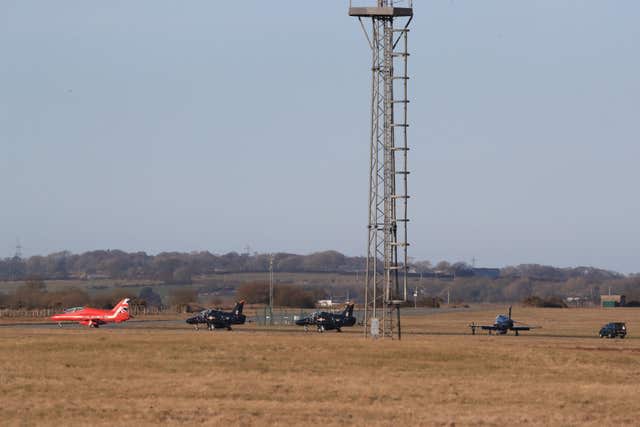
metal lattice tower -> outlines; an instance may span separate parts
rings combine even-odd
[[[18,237],[16,240],[16,244],[14,258],[19,259],[23,258],[22,257],[22,249],[23,249],[21,245],[20,240]]]
[[[400,319],[400,305],[407,300],[408,239],[407,232],[408,219],[407,212],[408,193],[407,180],[409,172],[407,167],[408,141],[407,131],[408,125],[407,109],[408,105],[408,28],[413,16],[412,0],[377,0],[376,5],[371,7],[354,7],[350,1],[349,15],[359,19],[372,52],[371,126],[368,237],[365,285],[364,333],[367,337],[373,319],[378,319],[380,337],[401,338]],[[371,26],[369,31],[364,20],[371,20]]]

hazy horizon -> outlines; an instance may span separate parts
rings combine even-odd
[[[370,68],[369,50],[357,20],[346,15],[348,2],[317,2],[306,16],[293,0],[278,2],[245,1],[240,15],[237,5],[194,0],[188,4],[159,0],[97,2],[74,0],[62,2],[33,1],[0,3],[0,142],[0,179],[3,198],[0,210],[0,258],[12,256],[19,237],[25,256],[67,250],[76,253],[105,248],[150,252],[207,250],[214,253],[237,251],[308,253],[331,249],[352,256],[364,256],[366,245]],[[640,200],[635,196],[640,145],[640,56],[640,2],[559,1],[509,2],[505,0],[417,2],[410,35],[409,175],[410,256],[416,260],[473,262],[488,267],[533,263],[562,267],[591,266],[626,273],[640,272]]]

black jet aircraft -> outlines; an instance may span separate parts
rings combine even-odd
[[[512,319],[511,315],[512,313],[512,306],[509,307],[508,315],[500,314],[497,316],[493,325],[480,325],[473,323],[469,325],[473,334],[475,335],[477,329],[485,330],[489,331],[490,334],[495,331],[498,335],[505,335],[509,330],[514,331],[516,336],[518,336],[520,331],[528,331],[537,327],[533,326],[515,326],[516,321]]]
[[[241,325],[245,323],[246,317],[242,312],[245,301],[236,302],[234,309],[230,312],[224,312],[219,310],[211,309],[203,310],[197,315],[186,320],[186,323],[194,325],[197,331],[199,324],[206,324],[208,329],[211,330],[225,328],[231,330],[231,325]]]
[[[309,326],[315,325],[318,332],[323,332],[326,330],[331,330],[335,329],[337,332],[341,332],[341,327],[351,327],[356,323],[356,319],[353,315],[354,303],[348,303],[342,313],[337,314],[326,312],[315,312],[304,318],[296,321],[296,325],[300,326],[304,326],[306,332]]]

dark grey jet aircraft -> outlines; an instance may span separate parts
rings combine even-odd
[[[518,336],[520,331],[527,331],[538,327],[532,326],[515,326],[516,321],[512,319],[511,315],[512,313],[512,306],[509,307],[508,315],[501,314],[497,316],[493,325],[480,325],[473,323],[469,325],[474,335],[475,335],[477,329],[488,330],[490,335],[493,331],[500,335],[505,335],[509,330],[514,331],[516,336]]]
[[[225,312],[213,309],[204,310],[197,315],[186,320],[186,323],[194,325],[197,331],[199,324],[206,324],[209,330],[225,328],[231,330],[231,325],[241,325],[245,323],[246,317],[242,312],[245,301],[236,302],[234,309],[230,312]]]
[[[351,327],[356,323],[356,319],[353,315],[354,303],[348,303],[342,313],[337,314],[326,312],[315,312],[304,318],[296,321],[296,325],[304,327],[307,331],[309,326],[316,326],[318,332],[323,332],[326,330],[331,330],[335,329],[337,332],[341,332],[341,327]]]

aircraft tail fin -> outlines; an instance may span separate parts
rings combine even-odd
[[[352,317],[354,308],[354,304],[352,303],[347,303],[347,304],[343,312],[343,315],[347,317]]]
[[[128,318],[130,317],[129,310],[129,303],[130,299],[128,298],[124,298],[113,308],[112,313],[113,314],[121,317]]]
[[[237,302],[233,310],[234,315],[238,315],[242,314],[243,308],[245,302],[246,301],[242,300],[238,302]]]

